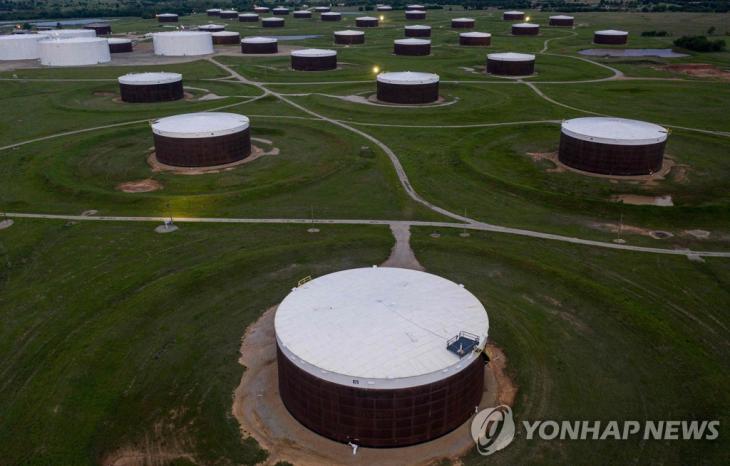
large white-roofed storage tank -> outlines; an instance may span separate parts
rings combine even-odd
[[[68,38],[87,37],[91,38],[96,37],[96,31],[89,29],[57,29],[53,30],[44,31],[41,33],[51,38],[60,38],[64,39]]]
[[[184,95],[182,75],[178,73],[164,72],[145,72],[143,73],[130,73],[119,77],[120,94],[123,101],[133,103],[145,103],[177,100],[182,99]]]
[[[439,96],[439,78],[438,74],[418,72],[384,72],[377,75],[377,98],[382,101],[391,103],[408,104],[420,104],[431,103],[437,101]]]
[[[335,50],[321,49],[305,49],[301,50],[295,50],[291,52],[291,65],[292,69],[302,71],[320,71],[333,70],[337,68],[337,53]]]
[[[606,175],[628,176],[647,175],[661,170],[668,132],[666,128],[652,123],[621,118],[603,117],[584,117],[567,120],[562,123],[558,158],[563,164],[576,169]]]
[[[95,38],[77,37],[66,39],[47,39],[39,41],[38,45],[41,65],[50,66],[75,66],[92,65],[109,62],[111,59],[108,41],[103,38]]]
[[[489,74],[509,76],[524,76],[533,75],[535,68],[535,55],[531,54],[508,52],[503,53],[492,53],[487,55],[487,65],[486,70]]]
[[[235,113],[215,112],[199,112],[165,117],[151,123],[155,145],[155,154],[158,161],[167,165],[181,167],[206,167],[230,164],[242,160],[251,154],[250,131],[250,123],[247,117]]]
[[[38,59],[40,55],[38,42],[47,38],[47,36],[39,34],[18,34],[16,35],[6,35],[0,36],[0,60],[25,60]]]
[[[214,51],[211,33],[202,31],[172,31],[168,32],[153,33],[154,54],[164,56],[194,56],[212,54]]]
[[[294,417],[311,430],[340,442],[351,442],[370,447],[396,447],[424,442],[442,435],[467,422],[482,398],[485,366],[482,354],[487,338],[489,324],[487,314],[479,300],[462,286],[438,276],[408,269],[378,267],[346,270],[319,277],[294,289],[280,304],[275,314],[279,389],[283,403]]]

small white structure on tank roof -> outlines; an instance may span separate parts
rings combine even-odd
[[[214,53],[212,37],[211,33],[202,31],[171,31],[165,32],[153,33],[153,43],[155,55],[168,56],[194,56],[205,55]]]
[[[39,49],[40,61],[42,65],[51,66],[75,66],[94,65],[111,61],[110,51],[108,41],[103,38],[96,38],[76,37],[67,39],[49,39],[43,40],[38,43]]]

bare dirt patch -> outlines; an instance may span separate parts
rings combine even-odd
[[[105,466],[164,466],[177,459],[185,459],[194,463],[195,459],[192,454],[188,453],[191,449],[190,441],[183,436],[173,434],[163,420],[155,424],[152,432],[146,433],[143,440],[137,444],[122,447],[102,459],[101,464]],[[174,419],[174,412],[169,416]]]
[[[280,461],[286,461],[299,466],[318,466],[322,464],[370,465],[377,464],[381,466],[430,465],[446,460],[453,462],[470,451],[474,444],[469,432],[469,421],[450,433],[438,439],[416,446],[392,449],[360,448],[355,456],[347,445],[338,443],[318,435],[304,427],[289,414],[279,397],[274,326],[275,306],[268,309],[258,320],[247,328],[241,344],[239,363],[246,368],[233,397],[233,413],[241,427],[243,438],[253,437],[270,454],[264,464],[272,465]],[[517,389],[506,372],[507,359],[496,345],[489,343],[486,348],[491,360],[485,372],[485,391],[479,407],[493,406],[497,403],[513,404]]]
[[[393,267],[411,269],[422,271],[426,269],[420,263],[414,253],[410,245],[410,238],[411,234],[409,225],[405,224],[391,224],[390,229],[396,241],[392,249],[389,258],[380,266],[385,267]]]
[[[14,221],[10,219],[5,219],[1,221],[0,222],[0,230],[3,230],[9,228],[13,225]]]
[[[674,206],[671,195],[655,196],[649,196],[629,194],[623,194],[611,196],[611,200],[615,202],[621,202],[625,204],[636,205],[649,205],[665,207],[669,207]]]
[[[691,63],[693,64],[673,64],[655,67],[660,70],[680,73],[694,77],[719,79],[726,81],[730,81],[730,71],[720,69],[711,64]]]
[[[699,229],[695,229],[693,230],[686,230],[682,232],[683,237],[684,236],[690,236],[697,239],[709,239],[711,235],[711,232],[709,231]]]
[[[272,147],[267,150],[256,145],[252,145],[250,155],[242,160],[227,164],[207,167],[178,167],[164,164],[158,161],[154,151],[148,156],[147,161],[153,172],[168,172],[173,174],[186,175],[199,175],[219,173],[232,170],[240,166],[254,161],[265,156],[274,156],[279,155],[280,151],[277,147]],[[252,141],[260,142],[264,144],[271,145],[271,141],[252,137]]]
[[[667,239],[672,237],[675,235],[669,231],[653,230],[631,225],[610,223],[590,222],[588,226],[594,229],[618,234],[621,233],[632,234],[649,237],[656,239]],[[625,242],[624,240],[621,244]]]
[[[116,189],[123,192],[130,193],[136,193],[151,192],[163,189],[163,185],[156,180],[148,178],[148,179],[133,181],[125,182],[117,185]]]

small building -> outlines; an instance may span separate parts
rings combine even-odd
[[[593,41],[595,44],[614,45],[619,45],[626,44],[628,40],[629,33],[627,31],[615,30],[601,30],[594,32],[594,37]]]
[[[465,46],[487,46],[491,45],[491,34],[483,32],[465,32],[459,34],[459,44]]]
[[[158,161],[167,165],[179,167],[209,167],[230,164],[244,159],[251,154],[250,123],[247,117],[234,113],[212,112],[202,112],[177,115],[154,120],[151,124],[154,140],[155,154]]]
[[[273,54],[278,53],[278,40],[273,37],[246,37],[241,42],[241,52],[244,54]]]
[[[377,99],[384,102],[403,104],[423,104],[435,102],[439,99],[439,77],[437,74],[417,72],[384,72],[377,76]]]
[[[315,49],[305,49],[301,50],[296,50],[291,52],[291,65],[292,69],[300,71],[320,71],[333,70],[337,68],[337,53],[335,50]]]
[[[132,73],[121,76],[118,79],[121,97],[122,101],[130,103],[145,103],[171,101],[182,99],[184,95],[183,82],[182,75],[178,73],[162,72],[146,72],[144,73]]]
[[[409,38],[405,39],[398,39],[394,41],[394,55],[415,56],[423,56],[430,55],[431,49],[431,41],[427,39]]]
[[[567,120],[562,123],[558,158],[563,164],[576,169],[604,175],[627,176],[649,175],[661,169],[668,132],[666,128],[652,123],[621,118],[601,117],[587,117]]]
[[[515,53],[509,52],[507,53],[493,53],[487,55],[487,64],[486,71],[490,74],[508,76],[528,76],[534,74],[535,64],[535,55],[522,53]]]

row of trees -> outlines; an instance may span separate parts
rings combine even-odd
[[[715,40],[711,40],[704,36],[682,36],[674,41],[674,45],[688,50],[700,52],[717,52],[725,50],[726,46],[725,40],[719,39]]]

